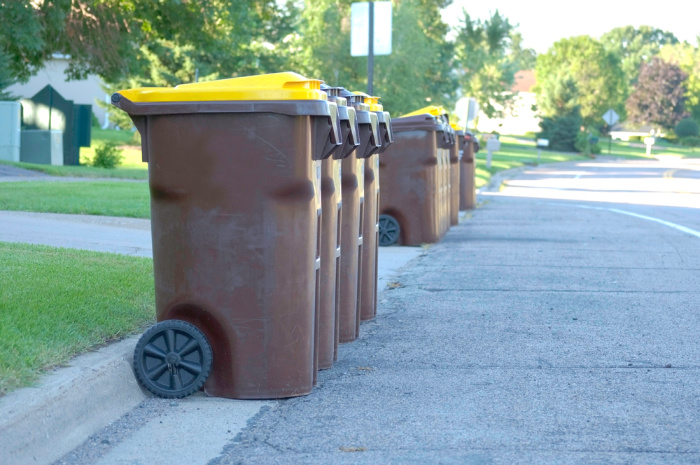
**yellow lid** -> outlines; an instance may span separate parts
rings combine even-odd
[[[319,89],[322,81],[314,79],[308,79],[296,73],[290,72],[277,73],[179,85],[173,88],[141,88],[118,91],[120,94],[133,102],[175,102],[198,101],[251,101],[260,100],[264,101],[277,100],[327,100],[327,94]]]
[[[365,103],[369,104],[370,108],[370,111],[374,112],[379,111],[383,111],[383,105],[379,103],[380,96],[370,96],[365,93],[357,91],[353,91],[353,93],[362,97],[363,97]]]
[[[424,114],[429,114],[434,116],[438,116],[443,115],[447,113],[445,109],[441,106],[431,105],[407,114],[403,115],[404,117],[409,116],[414,116]]]
[[[463,129],[458,124],[454,123],[450,123],[450,126],[456,131],[460,131]]]

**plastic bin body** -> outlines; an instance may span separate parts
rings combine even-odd
[[[341,343],[352,342],[359,336],[360,322],[361,284],[363,267],[362,263],[364,243],[363,231],[364,225],[365,191],[364,193],[365,159],[375,153],[380,146],[379,140],[377,115],[369,111],[369,106],[359,101],[353,101],[358,123],[360,145],[349,157],[343,160],[341,177],[343,204],[342,212],[340,294],[339,317],[339,339]]]
[[[356,116],[354,108],[346,106],[346,100],[332,95],[328,98],[338,104],[338,120],[342,143],[329,158],[323,160],[321,182],[322,204],[321,251],[321,263],[318,362],[319,369],[329,369],[337,359],[338,345],[338,321],[340,289],[341,255],[341,245],[342,229],[339,222],[342,217],[342,199],[341,168],[342,160],[352,153],[359,144]]]
[[[394,142],[380,157],[380,177],[382,181],[382,194],[380,198],[380,214],[392,215],[398,222],[401,229],[399,243],[403,245],[415,245],[438,242],[441,237],[438,214],[438,182],[439,145],[444,145],[444,126],[433,116],[425,114],[392,119]]]
[[[376,317],[377,305],[378,281],[379,205],[380,191],[379,162],[379,156],[394,142],[391,127],[391,118],[388,112],[384,112],[382,106],[375,103],[370,105],[370,110],[376,113],[378,120],[378,128],[381,147],[365,161],[364,188],[365,197],[364,208],[363,247],[362,266],[360,282],[360,320],[368,320]]]
[[[464,132],[460,130],[455,130],[455,143],[452,147],[450,153],[450,224],[453,226],[459,224],[459,211],[460,189],[460,153],[463,147],[464,136]]]
[[[324,99],[271,101],[198,101],[134,103],[115,94],[112,101],[131,115],[141,133],[144,160],[149,162],[154,271],[157,320],[176,319],[190,322],[203,332],[213,348],[213,368],[204,388],[209,395],[245,399],[276,398],[306,395],[312,390],[315,374],[317,294],[320,288],[320,269],[321,163],[336,127],[328,101]]]
[[[474,153],[474,135],[469,132],[465,132],[464,143],[460,165],[460,186],[459,209],[462,211],[476,208],[475,173],[475,167],[476,165]]]

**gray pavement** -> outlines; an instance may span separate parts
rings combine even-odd
[[[700,395],[697,335],[700,329],[700,162],[668,160],[653,162],[620,162],[604,160],[524,168],[504,176],[504,188],[481,193],[481,207],[451,230],[442,242],[424,250],[414,248],[415,258],[390,278],[392,285],[381,293],[378,318],[363,324],[359,341],[342,346],[337,365],[320,373],[318,386],[309,397],[251,403],[194,396],[177,402],[148,398],[93,435],[59,462],[75,464],[242,463],[700,463]]]

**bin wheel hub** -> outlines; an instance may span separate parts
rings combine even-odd
[[[147,330],[136,345],[134,356],[134,371],[139,382],[148,390],[158,396],[168,398],[180,398],[185,397],[199,390],[205,383],[211,371],[213,358],[211,346],[202,332],[192,324],[178,320],[166,320],[155,325]]]
[[[379,216],[379,246],[389,246],[398,243],[400,237],[401,229],[398,221],[393,216],[384,214]]]

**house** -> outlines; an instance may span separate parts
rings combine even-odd
[[[651,136],[664,137],[665,133],[659,133],[655,134],[654,128],[650,125],[634,126],[624,122],[622,123],[618,123],[613,126],[610,131],[611,138],[614,140],[619,140],[628,142],[632,137],[640,139]]]
[[[97,75],[90,75],[84,80],[67,81],[65,73],[69,63],[69,57],[61,54],[54,54],[51,59],[46,62],[45,66],[25,83],[18,83],[8,87],[6,91],[15,96],[22,98],[31,98],[49,84],[66,99],[78,104],[88,104],[92,106],[92,112],[97,118],[101,126],[104,126],[106,112],[104,108],[97,106],[96,100],[107,101],[109,97],[102,88],[102,81]]]
[[[530,132],[535,133],[540,131],[539,123],[540,119],[532,108],[536,105],[536,94],[532,92],[536,80],[536,76],[534,70],[524,70],[515,73],[515,82],[511,89],[514,98],[513,107],[503,118],[489,118],[482,112],[479,119],[477,128],[481,132],[497,132],[501,134],[520,135],[524,135]]]

